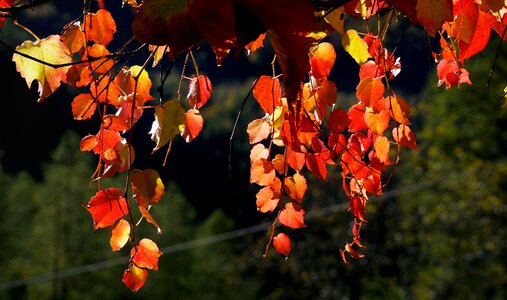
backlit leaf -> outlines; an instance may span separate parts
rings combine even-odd
[[[131,230],[129,222],[123,219],[121,219],[116,225],[112,231],[112,235],[110,239],[110,245],[112,249],[112,251],[117,251],[121,249],[128,241],[130,236],[130,232]]]
[[[189,109],[185,114],[185,122],[183,130],[181,135],[186,142],[189,143],[193,140],[199,135],[203,128],[204,121],[202,116],[199,111],[200,110],[194,109]]]
[[[271,132],[271,127],[269,123],[269,122],[264,119],[256,119],[249,123],[247,128],[247,132],[249,136],[249,138],[250,144],[254,144],[259,142],[267,138]]]
[[[148,169],[143,171],[136,171],[132,176],[132,185],[133,197],[140,206],[148,207],[150,205],[158,203],[161,198],[165,192],[165,188],[159,175],[158,172],[152,169]]]
[[[292,176],[285,177],[284,182],[284,190],[291,199],[296,201],[300,203],[302,202],[304,195],[307,189],[307,185],[306,180],[301,174],[297,173]]]
[[[178,101],[174,100],[165,102],[163,105],[155,107],[155,119],[153,123],[152,122],[152,127],[149,133],[151,135],[151,139],[156,142],[156,147],[152,150],[154,151],[160,148],[169,142],[176,135],[180,134],[183,126],[185,122],[185,112]]]
[[[104,9],[100,9],[95,13],[89,13],[85,15],[85,19],[82,25],[84,29],[82,30],[86,31],[87,37],[90,40],[106,46],[112,41],[113,35],[116,31],[116,24],[110,12]]]
[[[404,124],[400,124],[400,125],[392,130],[393,139],[398,143],[408,148],[415,150],[417,149],[415,136],[409,127]]]
[[[187,97],[188,101],[189,101],[190,105],[197,109],[199,109],[210,99],[212,91],[212,87],[211,83],[209,79],[206,75],[200,75],[196,77],[192,77],[190,81],[188,86],[189,90]]]
[[[342,45],[346,52],[350,54],[359,65],[363,64],[371,57],[368,51],[368,46],[364,40],[358,35],[357,31],[351,29],[346,32],[342,36]]]
[[[146,280],[148,276],[148,272],[147,270],[136,267],[134,264],[130,264],[128,268],[124,271],[123,280],[122,280],[127,287],[133,291],[136,292],[143,286],[144,286]]]
[[[396,96],[387,98],[390,102],[391,111],[390,112],[392,117],[398,122],[406,125],[410,125],[411,124],[409,120],[410,112],[410,107],[408,103],[400,96],[396,95]]]
[[[70,66],[54,68],[15,53],[12,58],[16,65],[16,69],[26,81],[29,87],[35,79],[38,83],[38,89],[39,97],[38,101],[42,101],[55,91],[66,78],[66,73]],[[60,40],[60,35],[52,35],[44,39],[39,40],[35,42],[29,41],[24,41],[21,45],[16,47],[16,51],[48,63],[56,65],[70,63],[71,59],[69,51],[65,45]]]
[[[374,148],[378,158],[382,163],[386,164],[390,162],[389,159],[389,150],[390,144],[388,140],[385,136],[380,136],[378,137],[377,137],[374,144]]]
[[[272,114],[275,108],[276,107],[281,105],[280,98],[281,100],[281,88],[280,83],[278,78],[273,78],[269,76],[261,75],[255,84],[253,91],[254,98],[255,98],[263,110],[268,114]]]
[[[123,196],[123,192],[117,188],[107,188],[96,193],[96,195],[91,198],[86,208],[92,215],[94,222],[94,229],[103,228],[111,226],[117,221],[127,215],[128,211],[126,199]]]
[[[149,239],[145,238],[138,243],[140,244],[132,249],[130,254],[132,259],[136,266],[143,268],[152,269],[156,271],[158,270],[158,262],[159,258],[162,254],[159,249],[156,243]]]
[[[273,244],[277,252],[287,257],[289,256],[291,248],[291,242],[289,238],[286,234],[282,233],[279,233],[278,235],[273,238]]]
[[[68,28],[64,33],[62,36],[62,40],[63,42],[67,47],[70,51],[72,53],[76,53],[82,49],[86,47],[86,38],[84,32],[82,31],[79,23],[76,23]]]
[[[73,115],[76,120],[85,120],[91,118],[91,117],[94,113],[96,108],[96,103],[93,98],[90,94],[79,94],[79,95],[75,97],[72,103],[72,111]]]
[[[251,172],[250,183],[256,183],[262,186],[268,186],[272,184],[276,176],[274,168],[271,162],[266,159],[262,158],[253,162],[251,166]]]
[[[385,87],[380,78],[374,78],[376,79],[368,78],[364,78],[359,84],[356,89],[356,96],[361,102],[366,107],[375,105],[375,103],[383,97],[385,92]]]
[[[279,217],[280,223],[293,229],[305,227],[304,220],[304,215],[305,211],[297,204],[291,202],[286,204],[284,209],[280,212]]]
[[[379,135],[382,135],[384,131],[388,128],[389,124],[390,116],[389,111],[376,111],[373,109],[369,107],[367,107],[365,111],[364,118],[366,124],[371,131]]]
[[[157,234],[161,234],[162,231],[160,226],[156,221],[151,214],[148,209],[143,206],[138,206],[142,216],[146,219],[146,221],[153,225],[157,230]]]
[[[330,75],[331,69],[332,69],[336,59],[336,53],[334,49],[333,45],[327,42],[324,42],[319,44],[316,48],[312,50],[311,55],[310,63],[311,65],[312,75],[317,78],[326,78]]]
[[[277,206],[280,198],[281,192],[281,181],[277,178],[275,178],[272,184],[261,189],[259,191],[256,196],[256,202],[257,208],[261,213],[272,212]]]

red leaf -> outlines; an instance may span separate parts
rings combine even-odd
[[[357,218],[362,221],[365,221],[365,204],[362,198],[353,196],[355,197],[350,197],[350,205],[353,215]]]
[[[112,249],[112,251],[117,251],[121,249],[128,241],[130,236],[130,232],[131,230],[130,225],[126,220],[122,219],[121,219],[112,231],[112,235],[110,239],[110,245]]]
[[[450,61],[445,59],[442,59],[437,66],[437,74],[439,79],[438,86],[439,86],[443,83],[445,83],[447,89],[453,86],[458,85],[462,83],[472,84],[469,78],[469,75],[466,69],[460,68],[455,60]]]
[[[276,177],[272,184],[263,188],[257,193],[256,197],[256,201],[257,209],[263,213],[270,212],[274,211],[278,204],[281,193],[281,181]]]
[[[393,97],[388,97],[390,104],[391,109],[390,114],[391,112],[391,117],[397,121],[398,122],[403,124],[410,125],[411,124],[409,120],[410,114],[410,107],[406,101],[400,96],[397,95]]]
[[[296,152],[287,147],[286,156],[287,163],[288,163],[290,167],[294,169],[295,171],[300,172],[303,167],[304,166],[306,161],[305,156],[305,154],[300,152]]]
[[[348,117],[347,112],[341,109],[335,109],[329,114],[329,118],[328,123],[331,130],[335,133],[339,133],[347,129],[350,123],[350,119]]]
[[[286,234],[282,233],[280,233],[275,237],[273,239],[273,244],[277,252],[287,257],[289,256],[291,248],[291,242],[289,238]]]
[[[143,268],[152,269],[156,271],[158,270],[158,260],[162,253],[159,249],[156,243],[149,239],[145,238],[138,243],[140,244],[132,249],[130,254],[132,259],[136,266]]]
[[[161,234],[161,228],[160,226],[155,220],[151,214],[148,209],[142,206],[138,206],[142,216],[146,219],[146,221],[152,224],[157,230],[157,234]]]
[[[280,106],[281,104],[280,100],[281,96],[281,88],[280,83],[278,78],[273,78],[269,76],[261,75],[257,81],[253,90],[253,94],[255,98],[263,110],[268,114],[272,114],[276,106]]]
[[[398,143],[408,148],[415,150],[417,149],[415,136],[409,127],[403,124],[400,124],[400,125],[392,130],[393,139]]]
[[[359,84],[356,89],[356,97],[360,100],[363,105],[367,107],[372,106],[379,100],[383,98],[385,90],[384,84],[382,82],[381,78],[371,79],[373,78],[366,78],[361,80]]]
[[[305,156],[306,162],[306,166],[317,178],[321,180],[325,180],[326,178],[327,173],[326,164],[324,160],[318,155],[317,154],[307,153]]]
[[[286,207],[281,211],[279,215],[279,219],[280,223],[293,229],[305,227],[304,220],[304,213],[305,211],[298,205],[294,203],[288,203],[284,206]]]
[[[126,199],[124,198],[121,190],[117,188],[107,188],[96,193],[96,195],[91,198],[86,208],[92,215],[94,222],[94,229],[103,228],[111,226],[117,221],[128,214],[128,209]]]
[[[317,90],[317,93],[319,101],[321,101],[330,106],[334,105],[336,103],[337,93],[337,89],[336,85],[333,81],[327,80],[323,81],[320,86]]]
[[[365,109],[364,105],[362,104],[355,104],[349,109],[348,116],[349,120],[350,118],[349,130],[350,132],[354,132],[362,130],[366,128],[367,127],[364,119]]]
[[[199,111],[200,110],[194,109],[189,109],[185,114],[185,126],[181,134],[181,135],[188,144],[193,140],[199,135],[203,128],[203,123],[204,121],[202,116]]]
[[[144,269],[139,268],[132,264],[130,264],[128,268],[124,271],[123,280],[122,280],[128,288],[135,292],[136,292],[143,286],[144,286],[146,280],[148,276],[148,271]]]
[[[326,78],[328,77],[335,62],[336,58],[336,53],[334,49],[333,45],[327,42],[323,42],[318,45],[311,53],[311,57],[310,62],[312,75],[316,78]]]
[[[200,75],[197,77],[192,77],[189,83],[189,91],[187,96],[188,102],[189,100],[190,105],[197,109],[199,109],[210,99],[212,91],[212,87],[211,83],[209,79],[206,75]]]

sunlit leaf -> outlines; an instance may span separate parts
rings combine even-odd
[[[159,249],[156,243],[149,239],[145,238],[139,242],[138,246],[132,248],[130,255],[135,265],[141,268],[152,269],[156,271],[158,270],[158,262],[159,258],[162,254]]]
[[[280,99],[281,97],[281,88],[280,83],[278,78],[273,78],[269,76],[263,75],[257,79],[253,92],[254,97],[257,101],[263,110],[268,114],[272,114],[275,108],[276,107],[281,105]]]
[[[417,149],[415,136],[414,134],[409,127],[404,124],[400,124],[400,125],[392,130],[393,139],[398,143],[408,148],[415,150]]]
[[[123,192],[117,188],[107,188],[96,193],[96,195],[91,198],[86,208],[92,215],[94,222],[94,229],[103,228],[111,226],[126,215],[128,214],[128,209],[126,200],[123,196]]]
[[[79,95],[75,97],[72,103],[72,111],[73,115],[76,120],[85,120],[91,118],[95,111],[96,107],[96,103],[93,98],[90,94],[79,94]]]
[[[110,12],[104,9],[100,9],[95,13],[89,13],[85,14],[85,19],[82,25],[83,29],[86,33],[88,40],[94,41],[105,46],[106,46],[113,40],[113,35],[116,31],[116,24]]]
[[[333,45],[327,42],[324,42],[319,44],[316,48],[312,50],[311,55],[310,63],[311,65],[312,75],[317,78],[326,78],[330,75],[331,69],[332,69],[336,59],[336,53],[334,49]]]
[[[285,177],[284,182],[284,190],[291,199],[301,203],[307,189],[307,184],[306,180],[301,174],[297,173],[292,176]]]
[[[185,112],[178,101],[174,100],[165,102],[163,105],[155,107],[155,119],[153,123],[152,122],[152,127],[149,133],[151,135],[151,139],[156,142],[156,147],[152,150],[154,151],[160,148],[165,145],[176,135],[180,134],[184,125],[185,121]]]
[[[210,99],[212,91],[212,87],[211,83],[209,79],[206,75],[200,75],[196,77],[195,76],[191,78],[188,87],[189,91],[187,96],[188,102],[189,100],[190,105],[197,109],[199,109]]]
[[[123,280],[122,280],[127,287],[133,291],[136,292],[144,285],[148,276],[148,271],[144,269],[136,267],[134,264],[130,264],[128,268],[124,271]]]
[[[249,138],[250,144],[254,144],[259,142],[267,138],[271,132],[271,127],[268,121],[264,119],[256,119],[249,123],[247,128],[247,132],[249,136]]]
[[[110,245],[112,249],[112,251],[117,251],[121,249],[128,242],[130,235],[131,228],[129,222],[123,219],[121,219],[116,225],[112,231],[112,235],[110,239]]]
[[[358,35],[357,31],[350,29],[342,35],[342,45],[346,52],[350,54],[359,65],[363,64],[371,57],[368,51],[368,46],[364,40]]]
[[[193,140],[199,135],[203,128],[204,121],[202,116],[198,109],[189,109],[185,114],[185,122],[183,130],[181,135],[186,142],[189,143]]]
[[[29,87],[35,79],[38,83],[38,89],[39,97],[38,101],[42,101],[55,91],[61,84],[61,82],[66,80],[66,73],[70,66],[54,68],[34,60],[15,53],[12,58],[16,65],[16,69],[26,81]],[[24,41],[21,45],[16,47],[16,51],[45,62],[49,64],[57,65],[70,63],[71,59],[69,51],[65,45],[60,40],[60,35],[52,35],[44,39],[39,40],[35,42],[29,41]]]
[[[297,204],[291,202],[286,204],[284,209],[280,212],[279,217],[280,223],[293,229],[305,227],[304,220],[304,215],[305,211]]]
[[[291,242],[289,238],[286,234],[282,233],[279,233],[278,235],[273,238],[273,244],[277,252],[287,257],[289,256],[291,248]]]
[[[133,196],[137,203],[141,206],[147,207],[150,205],[158,203],[161,198],[165,192],[165,188],[163,183],[157,171],[152,169],[148,169],[143,171],[136,171],[132,176],[132,186]]]

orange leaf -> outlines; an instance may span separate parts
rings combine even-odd
[[[383,111],[375,112],[372,108],[368,107],[367,107],[364,115],[364,119],[366,124],[371,131],[379,135],[382,135],[384,131],[388,128],[390,117],[389,111]]]
[[[72,111],[73,115],[76,120],[85,120],[91,118],[95,111],[96,107],[96,103],[93,98],[90,94],[81,94],[77,96],[73,99],[72,106]]]
[[[198,109],[200,108],[210,99],[212,91],[212,87],[211,83],[209,79],[206,75],[200,75],[197,77],[193,76],[190,81],[188,86],[189,90],[187,98],[191,106]]]
[[[256,197],[256,201],[257,209],[263,213],[272,212],[277,207],[279,200],[281,192],[281,181],[276,177],[272,184],[263,188],[257,193]]]
[[[305,227],[304,220],[304,215],[305,211],[297,204],[293,203],[288,203],[284,206],[286,207],[281,211],[279,215],[279,219],[280,223],[293,229]]]
[[[390,163],[389,156],[389,150],[390,144],[388,140],[385,136],[380,136],[378,137],[377,137],[374,144],[374,148],[377,156],[381,163],[388,164]]]
[[[182,131],[181,135],[188,144],[195,139],[203,129],[203,123],[204,121],[202,116],[199,111],[200,110],[194,109],[189,109],[185,114],[185,126]]]
[[[262,186],[268,186],[272,184],[275,178],[275,171],[273,166],[271,162],[266,159],[262,158],[253,162],[251,168],[251,173],[250,182],[252,183],[254,182]]]
[[[328,77],[335,62],[336,58],[336,53],[334,49],[333,45],[327,42],[323,42],[318,45],[311,53],[311,58],[310,60],[312,76],[316,78],[326,78]]]
[[[294,151],[288,147],[287,146],[286,158],[287,162],[291,168],[293,168],[295,171],[300,172],[303,167],[304,166],[306,161],[304,153]]]
[[[400,96],[397,95],[393,97],[388,97],[389,101],[390,101],[391,111],[391,117],[392,117],[398,122],[406,125],[410,125],[411,124],[409,120],[410,112],[410,107],[408,103]]]
[[[107,46],[109,42],[111,42],[113,38],[113,34],[117,31],[115,22],[110,12],[104,9],[100,9],[95,13],[90,13],[85,15],[85,19],[83,25],[83,30],[86,31],[88,40],[94,41],[105,46]]]
[[[254,120],[248,124],[247,131],[249,138],[250,144],[255,144],[267,138],[271,132],[271,127],[269,123],[266,119],[262,118],[263,119],[258,119]]]
[[[88,135],[84,137],[83,137],[80,143],[80,147],[81,151],[89,151],[96,147],[98,143],[98,140],[96,136],[94,135]]]
[[[416,141],[415,136],[409,127],[403,124],[400,124],[400,125],[392,130],[393,139],[398,143],[408,148],[415,150],[417,149]]]
[[[124,271],[123,280],[122,280],[128,288],[135,292],[136,292],[143,286],[144,286],[146,280],[148,276],[148,272],[147,270],[136,267],[134,264],[130,264],[127,270]]]
[[[472,84],[469,78],[469,74],[467,70],[463,68],[460,68],[455,60],[449,61],[445,59],[442,59],[437,66],[437,75],[439,79],[438,84],[439,87],[443,83],[445,83],[447,89],[453,86],[458,85],[462,83]]]
[[[132,176],[132,185],[133,197],[140,206],[148,207],[150,205],[158,203],[161,198],[165,193],[165,189],[164,185],[161,180],[157,171],[152,169],[148,169],[144,171],[136,171]]]
[[[292,176],[286,177],[285,176],[284,185],[284,189],[287,194],[291,199],[296,201],[300,203],[302,202],[304,195],[307,189],[307,183],[305,178],[301,174],[297,173]]]
[[[155,220],[151,214],[148,209],[142,206],[138,206],[142,216],[150,223],[155,226],[155,227],[157,230],[157,234],[161,234],[161,228],[160,226]]]
[[[351,244],[347,243],[346,242],[345,249],[349,255],[353,258],[358,259],[364,257],[364,255],[357,252],[352,248]]]
[[[291,242],[289,238],[286,234],[282,233],[280,233],[275,237],[273,239],[273,244],[277,252],[288,257],[290,253],[291,247]]]
[[[95,60],[90,63],[90,68],[93,73],[102,74],[106,74],[111,71],[115,63],[116,62],[110,59],[104,58],[102,59]],[[107,50],[105,46],[101,44],[94,44],[91,46],[87,47],[87,51],[84,53],[90,58],[100,58],[112,54]],[[86,59],[86,55],[82,58]]]
[[[246,45],[245,46],[248,52],[247,53],[248,55],[255,52],[255,51],[261,47],[263,47],[263,42],[267,34],[263,33],[259,35],[257,39],[251,42]]]
[[[253,94],[255,98],[263,110],[268,114],[272,114],[276,106],[280,106],[281,104],[280,100],[281,96],[281,88],[280,83],[278,78],[273,78],[269,76],[261,75],[255,84],[255,88],[253,90]]]
[[[360,100],[363,105],[367,107],[369,106],[373,106],[378,100],[382,99],[384,94],[385,90],[384,84],[383,84],[381,79],[379,78],[372,79],[367,77],[360,81],[360,82],[356,89],[356,97]]]
[[[67,47],[71,53],[76,53],[82,49],[86,47],[86,40],[84,32],[83,32],[80,27],[78,23],[67,28],[62,36],[62,40],[63,42]]]
[[[260,159],[268,159],[269,155],[269,150],[265,148],[266,147],[262,144],[256,144],[256,145],[252,147],[250,154],[250,162],[252,163]]]
[[[320,101],[322,101],[328,105],[332,106],[336,103],[337,93],[337,89],[336,85],[333,81],[327,80],[323,81],[320,86],[317,90],[317,94]]]
[[[140,244],[132,249],[130,254],[132,259],[136,266],[143,268],[152,269],[156,271],[158,270],[158,262],[159,258],[162,254],[159,249],[156,243],[149,239],[145,238],[138,243]]]
[[[109,227],[124,216],[128,214],[128,209],[126,200],[123,196],[121,190],[117,188],[107,188],[96,193],[96,195],[91,198],[86,208],[92,215],[94,222],[94,229]]]
[[[123,219],[121,219],[112,231],[112,235],[110,239],[110,245],[112,249],[112,251],[117,251],[121,249],[126,244],[129,239],[131,230],[129,222]]]
[[[286,173],[286,161],[284,155],[280,154],[275,155],[275,158],[272,159],[272,163],[275,169],[278,173],[282,174]]]

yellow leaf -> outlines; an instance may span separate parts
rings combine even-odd
[[[359,65],[363,64],[371,57],[368,51],[368,46],[366,42],[358,35],[357,31],[350,29],[346,33],[342,35],[342,45],[346,52],[350,54]]]
[[[45,99],[55,91],[66,78],[66,74],[70,66],[54,68],[16,53],[12,56],[17,70],[26,81],[30,88],[33,81],[37,80],[39,84],[38,90],[39,94],[39,102]],[[35,42],[28,41],[23,42],[20,46],[16,47],[16,51],[50,64],[57,65],[69,63],[72,61],[68,49],[60,40],[60,35],[53,35]]]
[[[157,143],[153,151],[157,150],[169,142],[175,135],[179,135],[181,132],[185,122],[185,111],[177,100],[166,101],[163,105],[155,107],[155,119],[152,125],[152,127],[149,133],[151,135],[151,139]]]
[[[112,235],[110,239],[110,243],[112,250],[113,251],[117,251],[121,249],[126,244],[129,239],[131,230],[130,225],[125,219],[121,219],[117,225],[116,225],[112,231]]]

